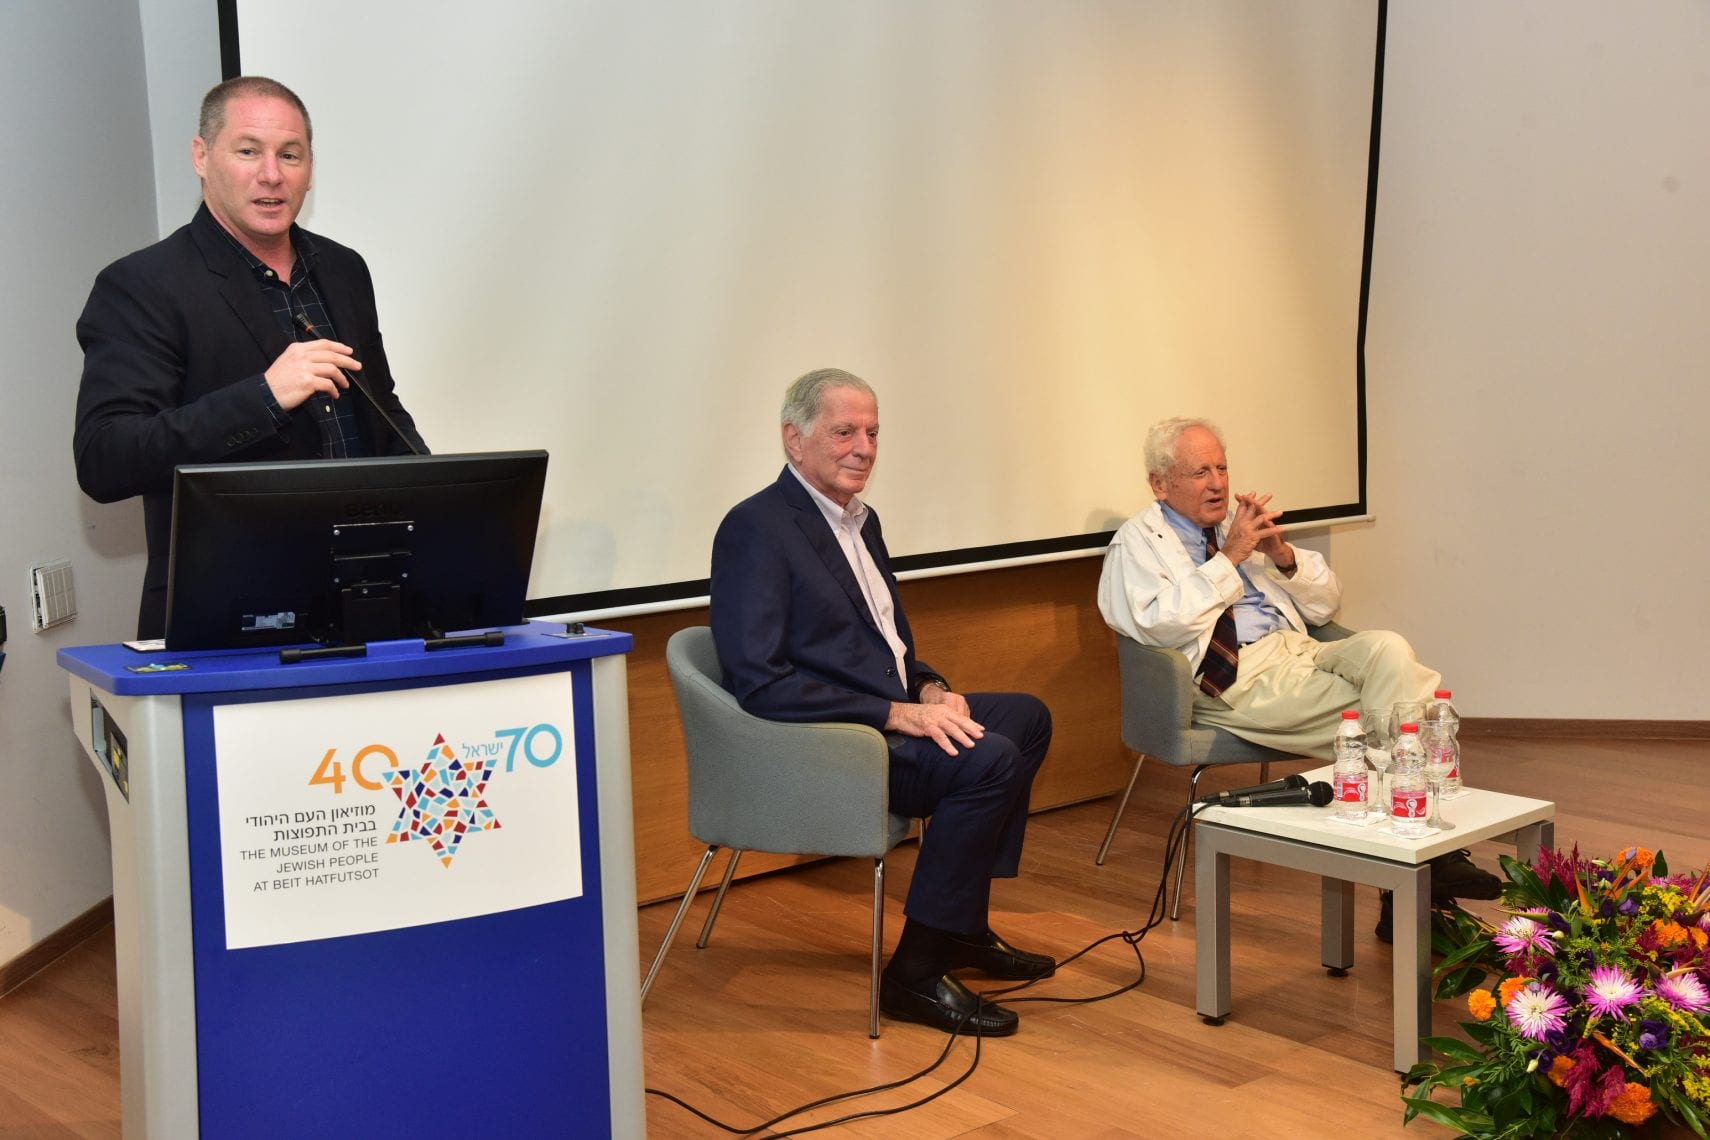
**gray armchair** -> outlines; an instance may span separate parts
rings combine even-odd
[[[728,847],[731,853],[696,946],[705,948],[743,851],[868,857],[874,860],[872,941],[870,967],[869,1037],[879,1037],[879,988],[883,933],[885,856],[907,835],[913,820],[888,811],[888,749],[883,734],[865,725],[835,723],[798,724],[770,721],[747,714],[724,688],[710,627],[680,629],[668,642],[666,658],[684,730],[688,764],[689,831],[707,846],[643,983],[640,995],[643,1003],[707,869],[720,847]]]
[[[1207,767],[1246,763],[1260,764],[1260,782],[1268,779],[1268,762],[1300,757],[1249,742],[1220,728],[1196,725],[1192,719],[1195,682],[1186,656],[1174,649],[1143,644],[1117,633],[1123,743],[1136,753],[1133,771],[1117,805],[1095,863],[1103,865],[1145,758],[1149,756],[1175,767],[1192,767],[1191,794],[1196,799],[1199,777]],[[1315,640],[1328,641],[1346,638],[1351,631],[1333,622],[1308,629]],[[1187,853],[1184,842],[1177,865],[1171,918],[1178,918]]]

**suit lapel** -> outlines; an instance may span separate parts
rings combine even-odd
[[[232,247],[229,238],[203,206],[196,220],[207,224],[193,225],[191,231],[209,271],[222,279],[219,292],[254,341],[266,368],[285,350],[291,339],[282,330],[262,291],[251,278],[249,267]]]
[[[827,570],[843,590],[857,612],[874,632],[880,632],[877,622],[855,577],[846,555],[819,507],[787,467],[781,474],[778,484],[787,504],[794,509],[794,521]]]

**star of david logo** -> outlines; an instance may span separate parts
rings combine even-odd
[[[404,806],[385,841],[391,843],[425,840],[445,867],[450,866],[463,839],[473,833],[497,829],[502,826],[482,796],[496,764],[493,758],[469,761],[458,759],[441,734],[437,736],[419,769],[390,769],[384,778]]]

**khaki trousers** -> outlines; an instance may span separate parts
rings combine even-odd
[[[1391,631],[1362,631],[1340,641],[1320,642],[1288,628],[1272,633],[1241,648],[1236,680],[1218,699],[1195,691],[1194,716],[1196,723],[1221,727],[1249,741],[1283,751],[1330,760],[1335,730],[1345,709],[1360,709],[1363,719],[1402,700],[1429,700],[1442,681],[1439,673],[1420,665],[1409,642]]]

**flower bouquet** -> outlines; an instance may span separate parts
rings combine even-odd
[[[1663,857],[1635,847],[1610,860],[1582,859],[1576,846],[1571,854],[1541,853],[1534,867],[1503,856],[1505,921],[1495,926],[1459,910],[1437,929],[1437,948],[1446,952],[1436,974],[1438,998],[1465,998],[1473,1021],[1462,1024],[1470,1041],[1429,1037],[1424,1044],[1441,1057],[1410,1069],[1403,1087],[1406,1122],[1421,1115],[1473,1137],[1614,1137],[1656,1133],[1665,1122],[1704,1138],[1710,1115],[1710,865],[1692,875],[1670,875]],[[1431,1100],[1436,1088],[1457,1093],[1459,1106]]]

